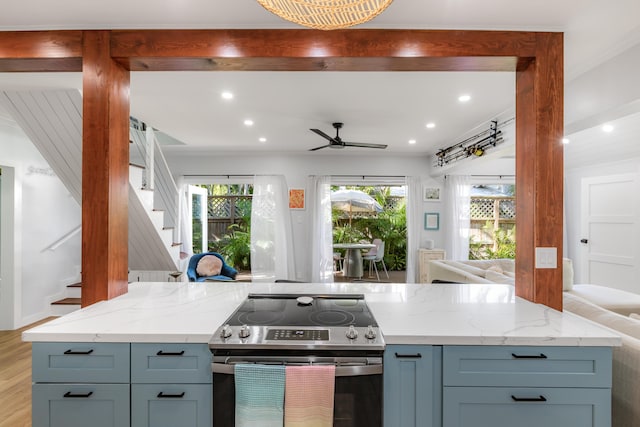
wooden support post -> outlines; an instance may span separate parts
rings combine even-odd
[[[82,225],[82,307],[87,306],[99,301],[111,299],[128,291],[128,225],[129,111],[129,72],[110,58],[110,31],[86,31],[83,37],[83,104]]]
[[[516,186],[517,190],[516,269],[516,295],[562,311],[563,195],[563,149],[562,145],[563,127],[563,35],[558,33],[538,33],[537,38],[537,57],[516,72]],[[557,247],[557,269],[535,269],[535,251],[536,247]]]

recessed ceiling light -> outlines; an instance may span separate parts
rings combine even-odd
[[[562,141],[563,144],[568,144],[570,143],[570,139],[566,138],[563,138]]]
[[[244,125],[247,126],[253,126],[254,124],[253,120],[249,119],[245,119],[247,120],[244,120]]]
[[[263,143],[267,141],[268,140],[264,137],[260,137],[259,140],[259,142]]]
[[[436,124],[435,126],[435,123],[431,122],[426,124],[426,128],[433,129],[431,128],[435,128]]]
[[[609,124],[606,124],[602,126],[602,129],[603,131],[608,133],[613,131],[614,129],[614,127],[613,126]]]
[[[459,96],[459,99],[458,97],[459,102],[466,102],[470,101],[471,97],[470,95],[466,94]]]
[[[233,93],[232,93],[228,91],[225,91],[221,93],[221,97],[226,100],[230,100],[233,99],[234,96]]]
[[[414,139],[410,139],[408,142],[408,143],[414,145],[412,144],[416,144],[417,141]]]

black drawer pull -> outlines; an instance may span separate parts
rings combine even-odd
[[[396,352],[395,355],[396,358],[412,358],[416,359],[418,358],[422,358],[422,356],[420,353],[414,354],[400,354]]]
[[[166,352],[162,350],[161,350],[157,352],[157,356],[180,356],[184,355],[185,351],[183,350],[179,352]]]
[[[185,394],[185,392],[183,392],[179,394],[165,394],[165,393],[161,391],[157,396],[157,398],[183,398]]]
[[[88,355],[92,353],[93,353],[94,350],[92,349],[84,351],[78,351],[69,349],[64,352],[65,355]]]
[[[515,396],[511,395],[512,400],[516,402],[546,402],[547,400],[544,396],[540,395],[539,397],[535,398],[519,398]]]
[[[514,353],[512,353],[512,357],[518,359],[547,359],[547,357],[546,355],[541,353],[538,355],[518,355]]]
[[[91,390],[90,392],[83,394],[76,394],[69,391],[70,392],[66,392],[63,397],[68,398],[89,398],[93,393]]]

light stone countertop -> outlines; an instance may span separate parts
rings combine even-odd
[[[127,294],[74,312],[23,332],[23,340],[49,342],[106,342],[207,343],[216,329],[224,322],[249,293],[283,293],[306,294],[349,293],[363,294],[388,344],[493,345],[592,346],[621,346],[621,338],[611,331],[567,312],[562,313],[542,305],[532,303],[514,296],[514,287],[507,285],[348,283],[319,284],[279,283],[262,284],[237,282],[171,283],[131,283]]]

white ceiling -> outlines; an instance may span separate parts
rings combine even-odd
[[[366,150],[372,152],[407,154],[427,154],[457,142],[462,135],[513,108],[514,96],[514,76],[510,73],[349,73],[327,72],[282,73],[248,72],[154,73],[132,73],[131,96],[131,114],[179,140],[193,151],[212,149],[230,151],[305,151],[326,142],[307,129],[318,128],[333,136],[332,122],[338,121],[346,123],[340,134],[346,141],[388,143],[389,150]],[[466,29],[491,29],[565,31],[565,67],[568,80],[640,41],[640,0],[618,0],[614,3],[591,0],[541,0],[535,1],[495,0],[396,0],[386,11],[361,28]],[[111,0],[107,2],[80,0],[22,0],[3,3],[0,19],[0,30],[131,28],[293,28],[297,27],[272,15],[252,0]],[[37,75],[0,73],[0,89],[26,88],[82,88],[79,74],[59,74]],[[222,90],[234,91],[235,99],[225,102],[219,97]],[[472,95],[471,103],[461,104],[456,99],[462,92]],[[242,123],[247,117],[256,123],[248,129]],[[425,129],[426,122],[436,122],[435,129]],[[267,138],[266,144],[257,141],[262,135]],[[417,139],[416,145],[408,145],[408,139]]]

